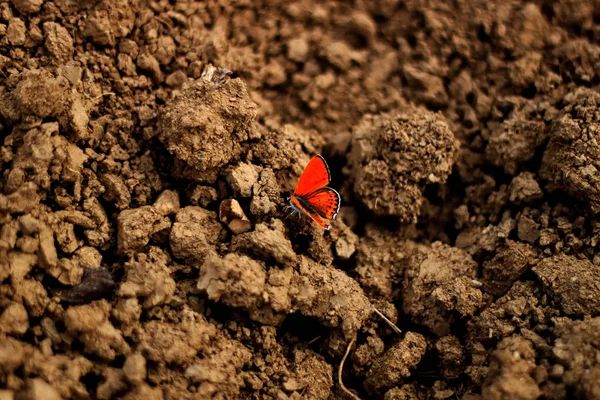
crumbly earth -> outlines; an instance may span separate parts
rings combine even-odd
[[[0,3],[0,397],[6,399],[183,399],[350,399],[337,378],[341,361],[351,343],[341,374],[346,389],[363,399],[563,400],[600,398],[600,3],[596,0],[333,1],[304,0],[259,2],[135,0],[11,0]],[[285,201],[310,158],[320,152],[327,159],[343,205],[328,233],[305,217],[291,216]],[[402,333],[394,332],[379,313],[398,325]]]

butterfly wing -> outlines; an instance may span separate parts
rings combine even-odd
[[[309,216],[322,227],[327,230],[330,230],[331,227],[329,223],[323,219],[320,215],[312,213],[308,213]]]
[[[313,192],[304,197],[304,201],[308,204],[310,209],[314,210],[317,214],[323,218],[331,220],[335,219],[339,211],[341,200],[339,193],[335,190],[328,187],[324,187]]]
[[[299,179],[294,192],[294,196],[305,197],[326,186],[330,181],[330,172],[326,162],[321,155],[317,155],[310,160]]]
[[[306,214],[307,215],[325,229],[329,230],[331,227],[316,210],[312,209],[312,208],[304,198],[293,195],[290,198],[291,205],[296,209]]]

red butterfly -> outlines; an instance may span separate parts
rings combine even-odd
[[[304,213],[308,215],[321,226],[328,231],[331,227],[326,220],[334,220],[339,211],[341,199],[339,193],[332,188],[325,186],[330,183],[331,177],[329,169],[325,159],[320,155],[313,157],[305,168],[299,180],[293,193],[288,200],[291,208],[295,211]]]

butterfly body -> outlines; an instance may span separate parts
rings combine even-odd
[[[318,155],[310,160],[299,180],[293,194],[289,198],[291,207],[297,211],[308,215],[316,222],[328,231],[331,227],[327,220],[334,220],[338,213],[341,201],[339,193],[334,189],[327,186],[331,180],[330,172],[326,162],[322,156]]]

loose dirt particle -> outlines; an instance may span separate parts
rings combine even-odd
[[[543,194],[538,183],[534,178],[533,174],[529,172],[523,172],[514,178],[509,186],[509,199],[512,203],[519,204],[523,202],[530,203],[542,197]]]
[[[252,225],[238,201],[234,199],[228,199],[220,203],[219,210],[219,218],[223,223],[227,224],[232,233],[236,235],[249,231],[252,227]]]

